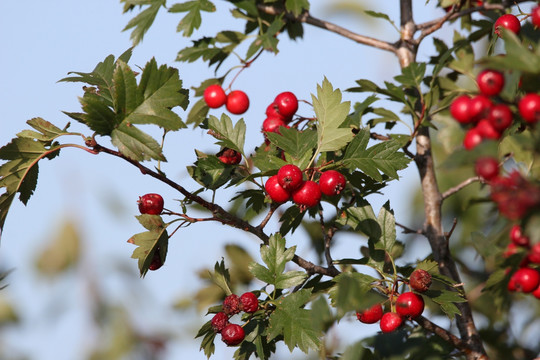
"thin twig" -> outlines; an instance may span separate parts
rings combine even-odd
[[[397,49],[394,45],[388,42],[355,33],[340,26],[327,21],[316,18],[312,16],[306,11],[298,16],[296,16],[291,13],[285,11],[285,9],[274,6],[260,4],[256,7],[262,12],[271,15],[278,15],[283,14],[286,19],[293,21],[303,22],[329,31],[338,34],[355,42],[395,53]]]
[[[476,176],[469,178],[464,181],[461,183],[449,189],[442,194],[442,200],[446,199],[447,198],[456,193],[467,186],[473,183],[478,181],[482,181],[482,180],[479,176]]]
[[[403,233],[406,234],[417,234],[424,235],[424,231],[421,229],[414,230],[406,226],[396,222],[396,226],[400,227],[403,229]]]
[[[454,217],[452,227],[449,232],[445,233],[445,238],[446,236],[447,241],[449,241],[456,227],[457,223],[457,219],[455,218]]]
[[[265,217],[258,226],[255,227],[259,229],[261,230],[265,227],[271,218],[275,211],[276,211],[280,204],[272,203],[272,204],[269,211]]]

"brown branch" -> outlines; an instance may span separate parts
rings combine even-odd
[[[367,45],[373,47],[383,50],[395,53],[397,48],[391,43],[370,37],[355,33],[338,25],[334,24],[330,22],[313,17],[306,11],[298,16],[286,11],[284,8],[268,5],[259,4],[257,6],[259,11],[271,15],[277,15],[284,14],[285,19],[292,21],[296,21],[305,23],[324,29],[337,34],[361,44]]]
[[[469,185],[475,182],[480,181],[482,180],[479,176],[475,176],[470,178],[469,178],[464,181],[461,183],[445,191],[442,195],[442,200],[444,200]]]
[[[424,235],[424,231],[421,229],[415,230],[410,228],[406,226],[396,222],[396,226],[400,227],[404,230],[403,231],[402,233],[407,234],[417,234]]]
[[[275,211],[276,211],[280,204],[272,203],[272,204],[269,211],[265,217],[261,222],[256,228],[260,229],[261,230],[265,227],[271,218]]]

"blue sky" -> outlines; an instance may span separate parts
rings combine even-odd
[[[95,339],[88,314],[88,281],[102,279],[101,287],[111,298],[137,308],[136,325],[146,330],[164,326],[175,331],[181,329],[179,342],[167,353],[170,359],[185,356],[195,359],[206,358],[198,351],[199,343],[192,340],[198,322],[206,319],[202,313],[187,312],[177,315],[169,309],[174,300],[193,292],[200,285],[195,272],[221,259],[223,244],[239,243],[257,257],[259,243],[249,236],[219,225],[204,223],[180,231],[171,241],[167,263],[163,268],[141,280],[136,277],[136,261],[130,258],[133,247],[125,241],[132,235],[142,230],[133,216],[137,214],[136,199],[146,192],[159,192],[165,197],[167,205],[172,206],[179,196],[167,187],[141,175],[130,165],[104,155],[94,156],[69,148],[59,158],[41,163],[37,190],[26,207],[16,200],[6,220],[0,251],[0,266],[17,269],[8,277],[9,289],[0,295],[8,297],[32,326],[6,333],[2,342],[10,344],[14,352],[29,355],[33,359],[73,360],[89,349]],[[4,145],[18,132],[27,127],[24,121],[39,116],[62,127],[70,120],[61,111],[79,111],[77,96],[82,95],[81,83],[57,83],[70,71],[90,71],[109,54],[119,55],[131,46],[128,32],[121,32],[130,17],[121,14],[122,6],[118,1],[105,0],[85,1],[60,0],[52,2],[30,1],[0,1],[0,68],[3,72],[0,88],[0,144]],[[341,90],[354,86],[354,80],[364,78],[376,81],[389,80],[399,72],[397,61],[384,52],[356,45],[352,41],[306,25],[305,39],[294,42],[283,40],[278,56],[266,53],[236,80],[234,88],[243,89],[251,98],[251,107],[244,117],[248,126],[247,149],[261,144],[260,125],[264,119],[264,109],[280,91],[293,91],[300,99],[308,99],[325,76]],[[163,12],[142,43],[135,48],[130,65],[142,67],[151,58],[178,68],[185,87],[198,86],[201,81],[214,75],[202,64],[175,63],[177,51],[189,44],[189,40],[174,32],[180,17]],[[45,279],[34,273],[33,260],[66,217],[80,226],[84,245],[84,261],[76,272],[54,281]],[[184,169],[195,160],[194,148],[210,153],[219,149],[202,130],[184,130],[171,136],[165,148],[169,163],[163,166],[166,172],[189,189],[197,188]],[[385,196],[374,196],[371,200],[376,211],[389,197],[398,217],[406,218],[408,196],[404,190],[418,178],[413,168],[402,173],[405,181],[394,184]],[[398,34],[387,23],[360,21],[352,16],[338,17],[329,18],[362,33],[373,32],[393,42]],[[217,1],[219,11],[209,16],[195,36],[212,35],[222,26],[228,29],[242,29],[242,22],[230,22],[223,2]],[[429,19],[433,14],[442,15],[432,2],[418,1],[417,19]],[[290,241],[304,257],[312,255],[300,231]],[[325,17],[325,1],[312,1],[312,15]],[[218,343],[216,359],[230,359],[231,350]],[[350,240],[343,238],[336,249],[336,256],[347,251]],[[107,276],[115,271],[120,262],[130,275]],[[397,21],[397,6],[393,5],[389,15]],[[380,2],[373,2],[372,10],[384,11]],[[311,115],[309,107],[301,107],[300,114]],[[357,95],[344,93],[345,100],[354,100]],[[221,71],[236,64],[227,62]],[[421,47],[419,57],[429,53]],[[73,129],[83,129],[74,122]],[[355,325],[352,320],[343,327]]]

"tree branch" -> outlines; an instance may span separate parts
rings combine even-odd
[[[338,25],[334,24],[330,22],[313,17],[306,11],[298,16],[286,11],[284,8],[268,5],[259,4],[257,6],[259,11],[271,15],[277,15],[284,14],[285,19],[292,21],[296,21],[306,23],[329,31],[337,34],[361,44],[367,45],[373,47],[383,50],[395,53],[397,48],[391,43],[370,37],[355,33]]]
[[[475,176],[470,178],[469,178],[464,181],[461,183],[449,189],[442,194],[442,200],[444,200],[469,185],[475,182],[480,181],[482,180],[479,176]]]

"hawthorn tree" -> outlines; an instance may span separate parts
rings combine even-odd
[[[68,150],[84,150],[80,156],[112,156],[178,191],[178,202],[155,193],[141,194],[139,202],[141,232],[129,237],[141,276],[160,269],[167,260],[168,241],[188,226],[205,226],[204,222],[217,222],[259,239],[261,262],[249,262],[249,276],[235,279],[224,259],[218,259],[208,278],[221,289],[215,304],[208,309],[208,320],[195,336],[201,339],[201,349],[209,358],[215,351],[215,340],[237,347],[235,358],[270,358],[278,346],[317,352],[322,358],[359,359],[398,358],[532,359],[540,355],[540,344],[523,345],[509,328],[511,309],[529,311],[532,319],[540,313],[540,187],[537,161],[540,151],[540,22],[540,6],[531,2],[442,0],[440,17],[421,23],[415,22],[411,0],[400,0],[398,21],[381,12],[365,11],[372,17],[391,22],[399,31],[399,38],[383,41],[374,34],[363,35],[311,15],[309,0],[230,0],[231,16],[245,24],[244,32],[223,29],[213,37],[201,37],[177,53],[180,62],[204,61],[215,70],[216,77],[192,85],[191,95],[176,68],[150,60],[138,70],[130,66],[131,48],[117,57],[110,55],[89,72],[74,71],[60,81],[84,83],[80,112],[64,112],[69,118],[87,127],[86,132],[70,132],[70,127],[35,118],[27,121],[29,127],[0,149],[0,186],[6,189],[0,197],[0,229],[4,226],[9,208],[16,196],[26,205],[37,186],[38,166]],[[302,38],[304,26],[314,26],[352,40],[351,46],[371,46],[396,58],[402,73],[389,82],[379,84],[360,78],[347,89],[337,89],[328,78],[321,79],[308,100],[286,91],[269,100],[264,122],[240,117],[249,108],[249,96],[233,85],[238,76],[249,76],[249,66],[265,52],[277,53],[281,40]],[[165,10],[180,17],[178,32],[190,38],[203,23],[205,12],[216,11],[211,0],[194,0],[166,6],[165,0],[124,1],[124,12],[138,12],[127,25],[136,46],[151,26],[158,12]],[[219,147],[214,154],[196,150],[196,159],[186,159],[187,174],[201,187],[193,192],[166,174],[164,146],[171,132],[203,128]],[[389,182],[399,181],[399,172],[410,166],[418,168],[421,200],[415,206],[422,218],[419,229],[399,221],[392,212],[391,199],[377,210],[366,199],[370,194],[383,193]],[[357,317],[359,327],[378,323],[381,331],[335,354],[325,348],[325,334],[345,317]],[[318,255],[316,259],[301,257],[287,241],[300,226],[307,230]],[[416,235],[432,249],[427,258],[407,261],[408,244],[397,239],[398,232]],[[332,256],[335,235],[342,232],[357,233],[362,240],[343,259]],[[245,147],[246,129],[252,125],[263,130],[259,147]],[[449,24],[460,24],[452,43],[446,43],[433,35]],[[434,51],[428,59],[417,59],[417,50],[424,41],[433,41]],[[233,188],[232,204],[218,203],[215,195]],[[156,125],[163,134],[157,139],[141,129],[141,125]],[[311,114],[298,114],[298,101],[312,108]],[[344,90],[357,95],[356,103],[342,100]],[[224,61],[237,57],[238,66],[223,70]],[[399,112],[380,105],[384,101],[397,103]],[[236,294],[239,282],[251,291]],[[279,219],[277,229],[268,226],[272,218]],[[234,51],[242,44],[248,49],[244,54]],[[397,123],[405,124],[411,131],[403,133]]]

